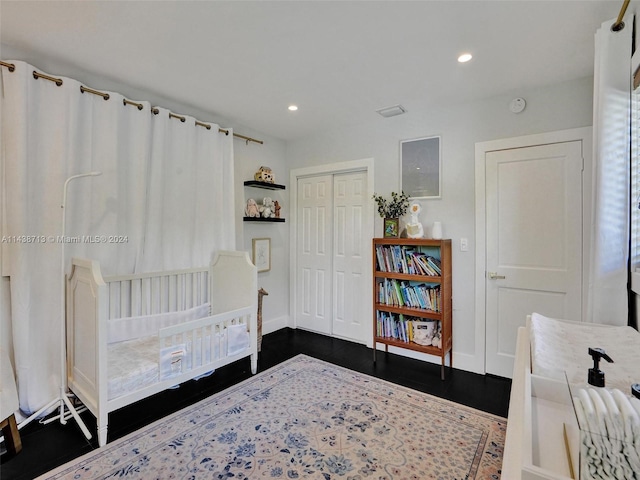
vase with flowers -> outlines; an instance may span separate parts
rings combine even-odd
[[[380,217],[384,219],[384,237],[399,237],[399,218],[404,215],[405,215],[409,206],[409,197],[403,192],[400,193],[392,192],[390,200],[378,195],[374,193],[373,198],[376,203]]]

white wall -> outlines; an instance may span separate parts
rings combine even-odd
[[[243,127],[241,134],[266,141],[263,145],[238,141],[234,142],[236,185],[236,203],[238,210],[236,230],[237,248],[252,253],[252,238],[271,238],[271,270],[258,273],[258,288],[263,287],[269,294],[263,298],[263,335],[288,325],[289,319],[289,228],[290,222],[288,173],[285,160],[285,143],[281,140],[272,139]],[[242,221],[246,200],[252,198],[261,204],[264,197],[270,197],[281,205],[280,217],[285,218],[285,223],[249,222]],[[275,175],[275,182],[286,186],[287,190],[269,190],[243,186],[244,181],[253,180],[255,172],[263,165],[270,167]]]
[[[375,159],[375,192],[386,196],[392,191],[399,191],[399,140],[436,135],[442,135],[442,199],[422,201],[421,219],[427,236],[434,221],[442,221],[445,238],[453,239],[453,332],[454,366],[457,353],[472,357],[476,365],[484,365],[484,359],[476,356],[474,344],[476,335],[483,333],[474,331],[474,272],[475,262],[473,241],[475,236],[474,172],[475,166],[474,147],[477,142],[592,125],[592,77],[538,89],[517,91],[504,95],[467,104],[434,107],[420,111],[412,109],[412,105],[404,105],[409,112],[404,115],[385,119],[372,112],[369,120],[345,129],[332,129],[304,139],[288,143],[286,149],[287,164],[292,168],[371,157]],[[507,106],[514,97],[525,97],[527,108],[520,114],[512,114]],[[469,239],[469,252],[461,252],[458,247],[461,236]],[[382,235],[382,220],[376,216],[376,236]],[[408,351],[400,351],[412,356]]]

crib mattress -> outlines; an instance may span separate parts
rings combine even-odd
[[[108,346],[108,399],[110,400],[153,384],[157,382],[159,377],[159,369],[158,336],[152,336],[143,338],[114,343]]]
[[[593,367],[593,362],[588,352],[589,347],[602,347],[615,363],[600,362],[600,369],[605,372],[606,386],[629,393],[631,384],[640,382],[638,366],[640,362],[640,333],[631,327],[590,324],[550,318],[534,313],[529,324],[531,344],[532,373],[538,375],[563,381],[567,380],[574,385],[587,383],[588,370]]]
[[[160,349],[157,335],[108,344],[108,399],[110,400],[146,387],[192,368],[192,356],[194,352],[196,365],[205,365],[225,356],[238,354],[250,348],[250,337],[244,324],[226,326],[222,333],[216,333],[212,342],[211,336],[197,337],[195,341]],[[178,363],[176,368],[176,358]]]

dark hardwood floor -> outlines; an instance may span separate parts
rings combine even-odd
[[[498,377],[479,375],[455,369],[446,369],[447,377],[443,382],[440,378],[440,366],[397,355],[379,352],[374,366],[372,350],[365,346],[304,331],[286,328],[264,336],[257,370],[263,371],[283,361],[301,353],[398,384],[505,417],[507,413],[511,380]],[[86,439],[75,422],[71,420],[64,426],[57,421],[44,426],[35,421],[21,430],[23,451],[13,458],[3,455],[0,466],[0,476],[1,480],[18,479],[31,479],[96,448],[98,443],[94,435],[90,441]],[[245,359],[217,370],[209,377],[196,381],[190,381],[173,390],[169,390],[112,413],[109,419],[109,443],[156,420],[196,402],[243,380],[251,376],[249,360]],[[95,419],[86,411],[82,416],[91,433],[95,433]]]

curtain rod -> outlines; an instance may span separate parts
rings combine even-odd
[[[630,0],[625,0],[622,6],[616,21],[615,22],[612,26],[611,29],[612,31],[616,32],[621,30],[624,29],[625,25],[623,21],[623,18],[630,2]]]
[[[40,73],[34,70],[33,75],[34,79],[42,78],[54,82],[57,86],[61,86],[64,83],[62,79]],[[103,97],[104,100],[109,100],[110,96],[108,93],[98,91],[87,87],[80,86],[81,93],[89,93]],[[245,140],[247,145],[251,142],[257,143],[262,145],[264,142],[260,140],[250,137],[235,133],[232,136]],[[139,111],[143,109],[143,104],[124,99],[123,99],[123,105],[131,105],[137,107]],[[15,72],[15,65],[0,60],[0,66],[4,66],[11,72]],[[169,112],[169,117],[178,119],[182,122],[186,122],[186,117]],[[203,127],[210,131],[212,125],[195,120],[195,125]],[[227,135],[229,134],[229,130],[219,128],[217,132]],[[151,112],[155,114],[159,114],[159,109],[156,107],[152,107]]]
[[[2,61],[0,61],[0,65],[8,68],[9,71],[12,72],[15,70],[15,65],[13,64]]]

